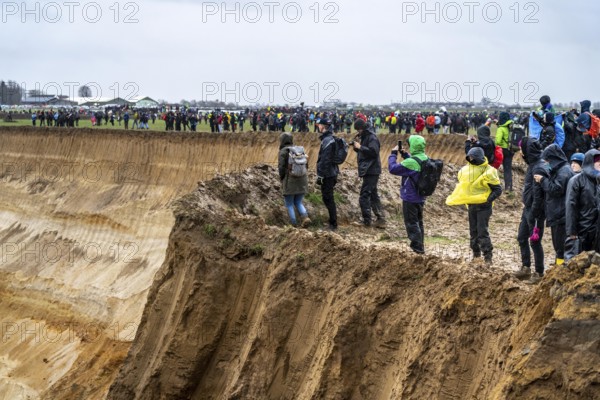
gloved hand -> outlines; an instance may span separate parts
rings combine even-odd
[[[539,242],[540,240],[540,229],[536,226],[535,226],[532,234],[530,237],[530,241],[533,242]]]
[[[321,177],[317,177],[316,183],[318,186],[322,186],[323,184],[323,179],[325,178]]]

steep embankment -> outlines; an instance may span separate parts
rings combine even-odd
[[[116,400],[177,398],[186,399],[559,399],[600,399],[599,294],[600,259],[584,255],[567,268],[554,269],[538,288],[530,288],[514,280],[508,273],[476,263],[453,262],[432,256],[415,256],[387,243],[269,225],[264,222],[269,213],[269,188],[259,182],[264,166],[246,172],[242,178],[218,179],[201,185],[198,190],[179,201],[175,209],[176,223],[170,238],[166,259],[155,279],[134,344],[107,398]],[[250,193],[236,196],[228,183],[255,182]],[[262,214],[252,207],[262,197],[267,208]]]
[[[275,164],[278,150],[278,134],[237,134],[155,133],[81,129],[1,128],[0,148],[2,167],[0,174],[0,227],[2,258],[0,265],[0,322],[2,326],[2,340],[0,344],[0,398],[103,398],[135,336],[155,274],[164,261],[168,240],[174,221],[169,205],[175,199],[193,190],[199,180],[210,179],[217,173],[240,171],[256,163]],[[445,160],[462,163],[462,137],[440,137],[430,138],[430,153]],[[314,165],[319,143],[315,134],[297,136],[299,143],[305,145]],[[397,136],[382,136],[383,154],[387,153],[396,143]],[[355,158],[351,156],[346,168],[352,168]]]

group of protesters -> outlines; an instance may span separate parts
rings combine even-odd
[[[555,256],[553,264],[558,267],[582,252],[593,250],[600,251],[600,205],[598,188],[600,181],[600,110],[591,111],[591,101],[581,101],[580,108],[561,113],[555,111],[549,96],[542,96],[539,108],[524,115],[504,111],[497,114],[451,114],[443,110],[426,116],[440,116],[440,127],[444,127],[443,115],[448,114],[448,132],[457,119],[464,118],[467,126],[477,122],[476,134],[465,138],[466,165],[460,170],[456,187],[445,203],[451,206],[467,206],[471,247],[473,259],[481,257],[487,266],[493,263],[493,246],[489,231],[489,225],[494,203],[504,192],[513,193],[512,164],[514,156],[520,154],[527,166],[522,194],[523,208],[518,230],[515,234],[521,252],[521,264],[514,277],[536,284],[542,279],[547,268],[542,243],[545,226],[550,227]],[[396,146],[388,158],[389,173],[402,177],[400,193],[404,223],[412,250],[419,254],[425,253],[423,215],[427,196],[421,183],[432,179],[429,158],[425,153],[426,141],[421,114],[416,114],[415,125],[419,127],[409,138],[407,148]],[[360,193],[361,221],[356,222],[358,226],[385,228],[386,222],[377,189],[379,177],[381,173],[380,146],[376,133],[377,116],[356,113],[352,115],[354,129],[359,133],[350,146],[357,153],[358,170],[363,182]],[[324,203],[329,213],[329,230],[337,230],[337,213],[333,194],[339,175],[339,168],[336,156],[340,145],[335,133],[343,130],[335,113],[315,114],[315,125],[320,134],[321,144],[317,166],[317,183],[321,188]],[[284,131],[280,138],[279,170],[286,204],[292,223],[296,224],[294,208],[299,212],[305,225],[310,219],[301,201],[308,190],[307,177],[289,177],[290,149],[294,148],[292,135]],[[392,126],[409,116],[392,114],[385,123]],[[490,127],[497,124],[497,135],[493,139]],[[410,116],[402,129],[414,126]],[[498,171],[501,167],[504,173],[504,189]]]

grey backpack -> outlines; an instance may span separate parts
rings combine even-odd
[[[289,176],[296,177],[300,177],[307,176],[307,172],[308,162],[305,152],[304,148],[301,146],[293,146],[289,147],[288,164],[288,170]]]

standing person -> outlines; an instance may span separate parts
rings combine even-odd
[[[308,193],[308,176],[291,176],[289,165],[289,154],[293,146],[293,138],[291,134],[287,133],[280,134],[280,148],[278,160],[278,168],[280,180],[281,180],[285,206],[288,212],[292,226],[298,226],[297,219],[295,213],[295,207],[302,218],[302,227],[307,227],[311,222],[306,209],[303,203],[304,196]]]
[[[256,110],[252,115],[252,126],[253,132],[255,132],[257,131],[258,117],[258,113]]]
[[[425,128],[425,121],[421,115],[422,114],[418,114],[416,119],[415,126],[415,132],[419,135],[421,135]]]
[[[426,198],[420,195],[417,188],[417,184],[421,175],[421,165],[416,159],[422,162],[428,160],[428,156],[425,153],[426,141],[421,135],[411,135],[408,140],[410,154],[397,146],[393,149],[388,161],[388,167],[390,174],[402,177],[400,195],[403,203],[402,208],[404,222],[407,233],[410,240],[410,246],[413,251],[418,254],[424,254],[424,234],[423,211]],[[397,161],[399,151],[404,160],[400,164]]]
[[[543,151],[542,158],[547,164],[550,176],[546,178],[544,175],[534,175],[534,179],[536,183],[541,184],[545,194],[545,209],[547,225],[551,230],[553,246],[556,254],[556,259],[555,264],[560,265],[564,264],[565,252],[566,229],[565,222],[565,214],[566,210],[565,203],[568,183],[574,174],[564,153],[557,144],[552,144]]]
[[[441,126],[441,123],[442,121],[440,116],[439,113],[435,113],[434,119],[435,123],[434,128],[434,134],[439,134]]]
[[[130,116],[128,111],[125,111],[123,119],[124,123],[124,126],[125,130],[128,130],[129,124]]]
[[[502,164],[504,172],[505,190],[507,192],[513,192],[512,163],[514,154],[511,149],[510,131],[514,122],[510,117],[509,112],[500,112],[498,123],[498,128],[495,141],[496,145],[502,148],[503,156],[503,162]]]
[[[323,201],[328,210],[329,216],[329,223],[328,230],[333,231],[337,230],[337,211],[334,199],[334,189],[337,182],[337,178],[339,174],[339,167],[334,161],[334,157],[336,149],[336,143],[333,134],[333,129],[330,121],[325,118],[320,118],[316,123],[321,134],[320,138],[321,142],[317,163],[317,183],[321,188]]]
[[[542,245],[545,221],[545,198],[543,189],[534,179],[534,175],[549,176],[546,166],[542,159],[542,146],[538,140],[526,137],[521,142],[522,154],[527,166],[522,198],[524,206],[517,238],[521,252],[522,266],[520,270],[513,275],[517,278],[523,280],[529,279],[532,284],[538,283],[544,275],[544,251]],[[535,266],[535,273],[531,274],[531,250],[533,250]]]
[[[435,123],[436,122],[435,117],[434,115],[430,113],[427,117],[426,119],[426,123],[427,133],[430,134],[434,133]]]
[[[139,128],[139,115],[138,111],[135,111],[134,115],[134,119],[133,123],[132,128],[133,129]]]
[[[491,137],[491,131],[489,125],[491,123],[491,119],[485,124],[478,128],[477,133],[477,138],[471,136],[465,143],[465,155],[474,147],[479,147],[483,149],[486,158],[489,164],[493,164],[495,157],[495,144]]]
[[[583,171],[575,176],[570,180],[567,188],[565,222],[566,222],[566,230],[565,259],[568,260],[584,251],[590,251],[594,249],[594,243],[597,233],[598,211],[598,201],[597,196],[598,184],[600,176],[600,151],[593,149],[586,152],[583,164]]]
[[[372,222],[371,209],[377,218],[374,225],[376,228],[385,228],[386,223],[378,192],[378,183],[381,172],[380,147],[379,140],[373,131],[363,119],[355,119],[354,127],[360,137],[360,141],[353,141],[354,150],[357,154],[358,166],[358,172],[363,181],[360,193],[360,199],[359,201],[362,214],[362,223],[357,223],[361,226],[370,227]]]
[[[483,254],[486,265],[491,265],[493,260],[493,247],[489,232],[489,222],[493,209],[493,202],[503,193],[497,170],[489,165],[482,148],[474,147],[468,152],[467,157],[468,164],[459,171],[458,178],[459,182],[454,191],[446,200],[446,204],[451,206],[462,205],[468,205],[470,239],[470,246],[473,253],[473,258],[479,258]]]
[[[581,173],[582,171],[582,167],[585,156],[583,153],[576,153],[571,156],[570,160],[571,164],[570,165],[572,170],[575,175]]]

